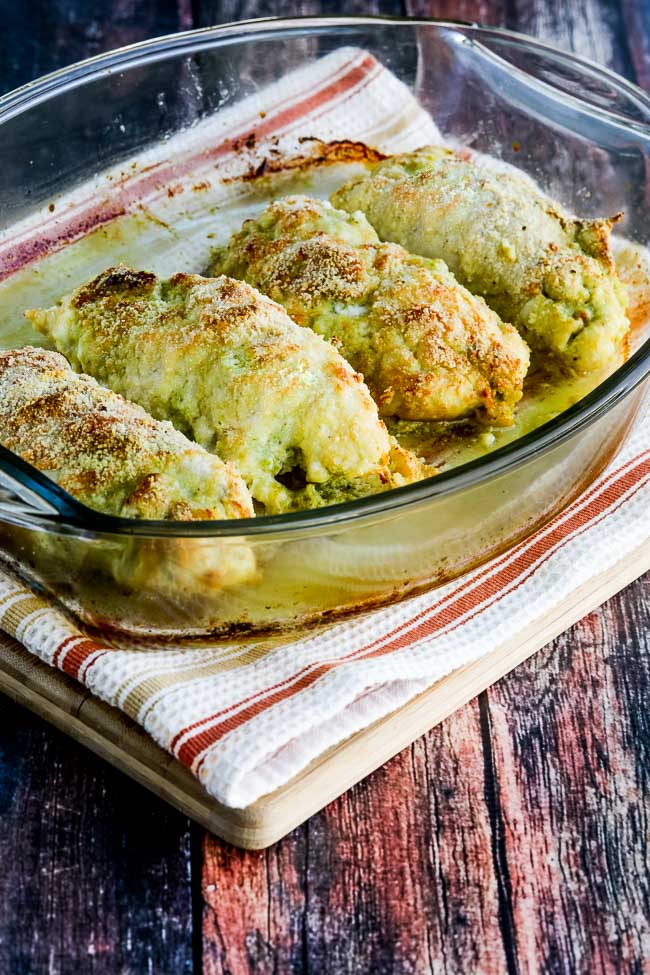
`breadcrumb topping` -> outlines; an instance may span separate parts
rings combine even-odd
[[[362,211],[383,239],[393,241],[424,257],[445,259],[455,276],[474,293],[482,295],[494,310],[518,329],[538,355],[551,357],[571,372],[585,373],[615,368],[625,359],[629,326],[626,291],[616,275],[610,244],[611,227],[622,215],[596,220],[580,220],[567,213],[522,173],[496,169],[441,147],[426,147],[415,152],[387,158],[369,173],[352,179],[332,195],[332,203],[352,213]]]
[[[156,421],[140,407],[98,384],[92,377],[75,374],[62,354],[42,349],[27,347],[0,353],[0,441],[87,505],[109,514],[159,519],[198,520],[249,517],[253,515],[252,501],[245,485],[234,469],[187,439],[168,422]]]
[[[214,279],[180,273],[167,280],[123,267],[109,269],[52,308],[26,312],[31,321],[69,357],[71,363],[147,409],[154,417],[171,421],[177,429],[237,467],[255,500],[270,514],[373,493],[405,482],[404,475],[391,469],[392,441],[361,378],[329,343],[293,322],[283,308],[243,282],[224,276]],[[413,469],[422,477],[425,471],[414,457]]]
[[[213,270],[244,278],[284,306],[296,321],[334,342],[369,386],[382,415],[417,420],[451,420],[477,412],[494,424],[509,424],[521,393],[530,358],[527,347],[512,326],[503,324],[489,307],[459,284],[443,263],[411,255],[399,245],[381,242],[362,214],[349,214],[319,200],[294,197],[274,202],[255,220],[248,220],[225,248],[215,253]]]

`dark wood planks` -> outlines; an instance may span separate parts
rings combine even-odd
[[[619,0],[583,0],[577,3],[566,3],[561,0],[548,0],[544,3],[527,3],[523,0],[515,0],[517,30],[543,38],[550,43],[590,58],[630,77],[632,71],[627,26]]]
[[[491,853],[489,812],[481,797],[484,769],[478,708],[474,702],[265,853],[242,853],[206,837],[204,871],[204,974],[312,972],[316,973],[499,972],[505,963],[499,925],[497,884]]]
[[[610,603],[265,854],[240,853],[207,836],[202,843],[179,816],[31,716],[0,701],[0,971],[39,973],[248,973],[414,973],[642,972],[650,955],[647,851],[650,760],[648,641],[650,583],[646,577]],[[341,12],[340,5],[307,0],[292,5],[264,0],[88,0],[38,0],[29,9],[4,1],[0,51],[0,84],[7,89],[64,63],[154,34],[247,17]],[[489,22],[527,31],[602,61],[650,86],[650,16],[647,5],[627,0],[584,0],[577,4],[553,0],[407,0],[410,14]],[[403,13],[402,2],[355,0],[344,12]],[[192,913],[200,909],[196,888],[203,856],[203,961],[197,926],[192,947]]]
[[[482,702],[506,865],[505,907],[512,919],[514,950],[521,971],[580,972],[642,972],[650,957],[650,853],[648,846],[650,811],[650,723],[647,704],[650,692],[650,580],[647,576],[554,642],[487,692]]]
[[[153,972],[162,975],[190,975],[193,971],[192,942],[191,835],[188,820],[28,712],[1,697],[0,706],[0,971],[9,975],[105,975]]]
[[[408,16],[427,17],[445,20],[453,20],[497,26],[514,27],[514,18],[510,9],[511,5],[503,0],[405,0]]]
[[[34,0],[30,5],[5,1],[2,5],[2,30],[0,34],[0,89],[6,91],[64,65],[128,44],[154,36],[192,27],[192,0]]]
[[[204,847],[204,973],[338,972],[524,973],[643,972],[650,953],[650,854],[647,847],[650,813],[650,576],[646,576],[572,629],[483,695],[273,848],[261,854],[242,853],[208,837]]]
[[[633,74],[636,78],[637,83],[647,91],[650,91],[650,5],[644,0],[621,0],[621,4],[626,43],[629,48],[633,69]]]
[[[510,971],[579,972],[645,972],[650,952],[650,895],[647,846],[650,807],[647,705],[650,690],[648,657],[649,583],[647,576],[568,632],[481,697],[486,757],[495,794],[494,823],[499,839],[495,852],[502,893],[502,917],[509,947]],[[603,2],[526,4],[517,0],[517,27],[598,61],[634,79],[639,68],[638,80],[647,83],[647,35],[639,30],[640,6],[632,17],[631,5]]]
[[[635,69],[642,73],[639,78],[641,83],[648,80],[650,67],[650,6],[630,0],[580,0],[574,3],[563,0],[405,0],[408,15],[461,20],[512,29],[541,38],[547,42],[590,58],[633,79]]]
[[[405,7],[402,0],[349,0],[344,7],[336,0],[297,0],[293,3],[289,3],[284,0],[199,0],[194,5],[196,25],[201,26],[265,17],[280,16],[288,17],[297,16],[310,16],[322,14],[333,15],[341,14],[352,15],[366,14],[383,15],[401,15],[405,13]]]
[[[647,842],[650,813],[647,654],[649,580],[645,578],[577,626],[491,690],[263,855],[240,853],[206,837],[204,852],[204,970],[207,975],[230,972],[316,972],[549,973],[644,971],[650,954]],[[475,20],[526,30],[627,73],[646,64],[642,38],[628,46],[624,30],[632,15],[611,3],[439,2],[406,1],[409,14]]]
[[[564,0],[457,0],[405,0],[409,15],[461,20],[512,29],[541,38],[547,42],[590,58],[628,76],[633,70],[629,36],[630,28],[634,25],[641,28],[636,48],[639,52],[637,60],[641,64],[648,55],[640,47],[643,37],[650,38],[650,13],[642,14],[643,4],[621,3],[616,0],[582,0],[568,3]],[[642,24],[645,18],[649,24]]]

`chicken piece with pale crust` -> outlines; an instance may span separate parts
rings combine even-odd
[[[580,372],[611,370],[625,359],[629,326],[625,288],[617,278],[609,243],[613,220],[578,220],[541,192],[527,176],[491,166],[442,147],[427,147],[412,153],[391,157],[375,166],[370,173],[354,177],[331,196],[333,204],[352,213],[363,212],[382,239],[395,242],[424,257],[444,259],[458,279],[474,293],[482,295],[500,316],[514,324],[535,351],[551,356],[566,370]]]
[[[256,220],[247,220],[226,246],[214,252],[213,271],[242,278],[284,305],[294,320],[333,342],[355,369],[362,373],[383,415],[413,420],[452,420],[473,414],[499,425],[511,424],[529,362],[528,348],[513,327],[502,323],[489,307],[458,284],[443,262],[411,255],[401,246],[382,243],[362,213],[351,215],[317,199],[294,197],[273,202]]]
[[[362,380],[329,343],[293,322],[282,308],[244,283],[224,277],[213,279],[183,273],[162,281],[153,274],[120,267],[110,269],[51,308],[26,312],[27,316],[77,367],[146,408],[154,417],[166,419],[204,447],[234,464],[267,514],[341,501],[406,483],[425,474],[418,460],[391,439]]]
[[[128,518],[191,521],[253,517],[253,502],[244,482],[233,467],[186,438],[169,423],[153,419],[142,408],[101,386],[90,376],[76,374],[61,354],[43,349],[27,347],[0,352],[0,442],[51,479],[84,504],[106,514]],[[255,558],[249,546],[235,539],[217,539],[209,547],[187,538],[170,539],[159,544],[155,540],[125,536],[105,546],[67,545],[65,536],[35,532],[29,543],[38,546],[41,557],[50,549],[69,570],[80,569],[79,559],[87,560],[86,571],[107,572],[123,585],[168,593],[213,591],[251,579],[255,574]]]
[[[89,376],[76,374],[61,354],[43,349],[27,347],[0,353],[0,442],[49,477],[89,507],[111,515],[152,519],[201,520],[253,517],[252,500],[244,482],[233,467],[186,438],[169,423],[155,420],[141,408],[102,386]]]

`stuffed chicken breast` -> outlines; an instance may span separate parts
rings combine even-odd
[[[382,243],[362,214],[349,214],[321,200],[294,197],[273,202],[256,220],[248,220],[226,246],[215,252],[213,271],[241,277],[283,305],[295,321],[333,342],[353,367],[362,373],[383,415],[415,420],[451,420],[477,413],[490,422],[508,425],[521,392],[529,361],[528,347],[512,326],[503,324],[485,302],[460,285],[442,262],[414,256],[398,245]]]
[[[169,423],[153,419],[143,409],[102,386],[89,376],[76,374],[61,354],[36,348],[27,347],[0,353],[0,442],[49,477],[76,498],[96,510],[121,517],[189,521],[253,517],[253,503],[245,484],[234,468],[187,439]],[[236,538],[216,539],[209,546],[190,538],[159,540],[126,535],[103,545],[84,546],[55,533],[42,532],[29,539],[37,562],[50,559],[68,572],[83,573],[90,579],[109,575],[121,585],[161,597],[178,599],[182,593],[204,595],[255,577],[255,558],[249,546]]]
[[[199,444],[237,466],[253,496],[269,514],[329,503],[403,484],[422,475],[421,465],[389,437],[364,382],[329,343],[294,323],[282,308],[244,283],[224,277],[213,279],[183,273],[162,281],[153,274],[119,267],[110,269],[51,308],[26,312],[30,319],[75,366],[146,408],[155,417],[167,419]]]
[[[151,519],[202,520],[253,517],[252,499],[240,475],[233,468],[177,432],[170,423],[155,420],[140,407],[105,388],[89,376],[76,374],[62,355],[46,350],[28,347],[0,353],[0,441],[85,504],[107,514]]]
[[[363,212],[382,239],[397,242],[417,254],[444,260],[458,279],[474,293],[482,295],[503,319],[513,323],[533,348],[544,354],[549,353],[567,369],[584,372],[616,368],[625,358],[628,327],[625,291],[616,274],[609,241],[613,220],[578,220],[541,192],[527,176],[493,168],[442,147],[429,147],[407,154],[391,157],[375,166],[370,173],[353,178],[332,196],[333,204],[352,213]]]

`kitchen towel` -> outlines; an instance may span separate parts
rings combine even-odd
[[[32,591],[8,571],[0,571],[0,626],[42,660],[76,679],[101,699],[123,710],[198,777],[208,793],[226,805],[244,807],[290,780],[320,753],[393,711],[458,667],[465,666],[517,635],[576,588],[631,554],[650,533],[650,409],[644,408],[618,458],[579,499],[537,533],[488,564],[443,587],[385,609],[296,636],[226,641],[208,646],[163,646],[87,633],[55,605]],[[183,196],[189,221],[197,198],[214,200],[230,192],[222,174],[242,165],[240,146],[249,141],[253,155],[271,144],[285,148],[303,132],[319,139],[356,139],[390,150],[411,148],[438,139],[436,127],[406,87],[368,53],[347,47],[313,63],[272,86],[148,153],[145,163],[104,174],[58,207],[28,220],[0,238],[0,275],[22,295],[20,275],[59,260],[64,249],[79,248],[78,270],[86,269],[83,243],[101,227],[131,218],[166,222]],[[160,249],[159,259],[194,262],[210,243],[198,238],[187,252]]]

